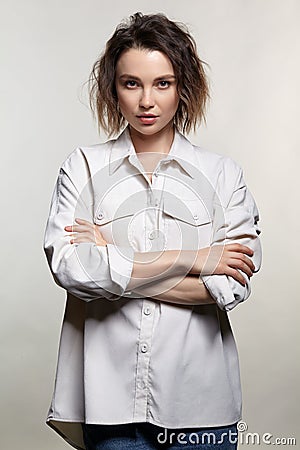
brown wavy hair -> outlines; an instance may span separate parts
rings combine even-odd
[[[174,119],[174,123],[178,130],[184,133],[189,133],[191,129],[196,130],[197,125],[206,120],[205,113],[208,99],[210,98],[207,77],[204,70],[204,64],[208,65],[198,57],[195,40],[190,34],[185,24],[171,21],[163,13],[144,15],[139,11],[117,26],[111,38],[107,41],[105,49],[101,56],[94,64],[88,80],[89,102],[93,115],[97,120],[99,133],[101,126],[110,137],[119,133],[126,124],[126,121],[119,110],[115,81],[116,64],[122,52],[129,49],[156,50],[165,54],[171,61],[177,81],[177,89],[180,100]]]

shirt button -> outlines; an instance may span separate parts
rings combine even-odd
[[[97,216],[97,219],[101,220],[104,216],[103,212],[99,212]]]
[[[139,380],[138,385],[140,389],[146,389],[146,383],[144,381],[140,381]]]
[[[149,239],[152,240],[157,238],[159,234],[159,231],[158,230],[154,230],[150,232],[149,235]]]
[[[157,174],[159,173],[155,172],[152,174],[156,177],[159,175]]]
[[[146,353],[148,350],[148,345],[145,343],[144,342],[141,346],[141,351],[142,353]]]
[[[151,313],[150,307],[148,305],[144,310],[144,314],[146,315],[150,315]]]
[[[155,206],[158,207],[159,205],[159,200],[156,199],[155,202]]]
[[[198,219],[198,214],[195,214],[193,215],[194,219]]]

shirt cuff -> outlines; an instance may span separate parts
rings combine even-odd
[[[237,304],[241,302],[241,300],[235,297],[233,292],[230,286],[229,281],[226,275],[213,274],[209,275],[200,276],[211,295],[215,300],[218,306],[222,310],[229,311],[233,309]]]
[[[107,243],[108,259],[110,271],[110,275],[112,280],[118,287],[119,292],[118,293],[121,297],[125,292],[128,284],[131,278],[133,268],[134,256],[134,252],[133,248],[129,247],[118,246],[111,244]]]

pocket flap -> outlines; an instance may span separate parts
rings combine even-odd
[[[133,202],[125,202],[119,205],[114,202],[109,203],[105,201],[106,202],[95,206],[96,208],[94,216],[94,223],[99,225],[103,225],[116,220],[124,218],[133,216],[136,212],[136,206],[131,203]]]
[[[203,203],[199,200],[186,200],[182,201],[174,196],[168,196],[168,199],[165,198],[163,204],[163,209],[164,213],[170,216],[195,226],[203,225],[212,222],[212,220],[208,212]]]

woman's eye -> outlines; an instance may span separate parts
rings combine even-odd
[[[163,88],[165,88],[169,87],[170,84],[171,83],[165,80],[161,80],[160,82],[159,80],[159,86]]]
[[[134,80],[128,80],[125,82],[125,86],[131,88],[133,88],[137,86],[137,82]]]

